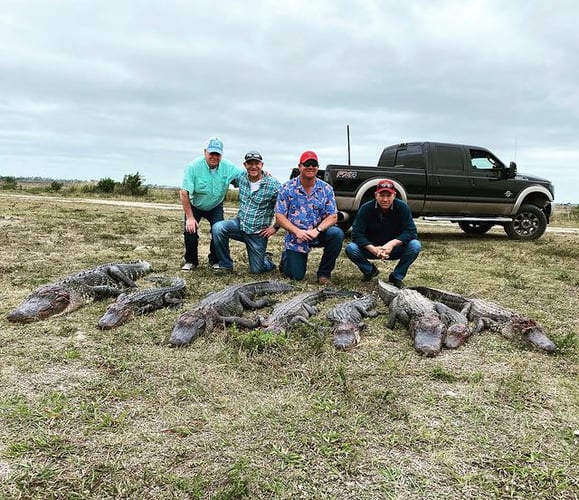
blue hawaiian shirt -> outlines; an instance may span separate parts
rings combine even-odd
[[[337,207],[332,186],[317,178],[310,194],[308,195],[302,185],[299,176],[283,184],[278,195],[274,212],[286,216],[290,222],[299,228],[307,230],[317,227],[321,221],[329,216],[337,213]],[[298,240],[295,235],[287,232],[285,236],[285,249],[307,254],[310,250],[310,244],[317,244],[317,239],[310,242]]]

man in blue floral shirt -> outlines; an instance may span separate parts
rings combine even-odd
[[[330,277],[341,250],[344,237],[343,231],[335,225],[337,221],[337,208],[333,190],[331,186],[317,177],[319,165],[317,154],[312,151],[305,151],[301,156],[298,164],[299,176],[285,183],[278,194],[275,210],[277,224],[287,231],[284,242],[285,248],[282,254],[280,269],[287,277],[297,280],[303,279],[306,271],[308,255],[312,247],[323,247],[324,251],[317,272],[317,278],[320,285],[330,285]]]
[[[261,273],[271,271],[276,267],[266,253],[268,239],[276,233],[277,228],[272,224],[276,199],[281,185],[279,181],[270,175],[263,175],[263,159],[261,153],[257,151],[249,151],[245,156],[244,166],[247,172],[238,178],[239,186],[239,210],[236,218],[215,223],[212,229],[212,239],[214,243],[217,259],[217,263],[212,266],[215,271],[231,271],[233,267],[233,261],[230,254],[229,240],[233,239],[245,243],[248,255],[250,273]]]

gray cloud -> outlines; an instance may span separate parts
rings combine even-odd
[[[556,8],[543,2],[483,0],[430,2],[422,1],[296,1],[274,5],[256,1],[237,3],[134,1],[113,3],[109,1],[5,1],[0,18],[0,174],[84,179],[115,178],[139,170],[150,183],[179,185],[185,164],[201,152],[209,135],[220,135],[225,141],[227,158],[240,161],[245,150],[256,147],[263,152],[268,168],[283,181],[303,149],[316,148],[325,164],[346,161],[345,126],[351,125],[353,162],[374,164],[384,146],[398,142],[423,139],[462,142],[489,147],[505,161],[516,158],[520,170],[554,180],[559,202],[579,202],[573,186],[579,181],[575,166],[579,158],[579,71],[573,61],[578,48],[573,25],[579,10],[573,1],[560,1]]]

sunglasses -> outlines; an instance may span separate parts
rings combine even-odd
[[[247,154],[245,157],[246,162],[247,161],[252,160],[262,161],[262,159],[261,155],[257,154]]]
[[[314,160],[307,160],[306,162],[302,163],[303,166],[309,168],[318,168],[319,166],[318,162]]]

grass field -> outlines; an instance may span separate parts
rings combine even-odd
[[[107,302],[93,303],[69,315],[27,325],[10,324],[4,316],[37,287],[84,268],[111,261],[149,260],[156,273],[188,279],[187,308],[210,292],[234,283],[251,281],[243,248],[234,242],[235,273],[218,277],[205,267],[190,273],[179,272],[182,252],[181,215],[180,211],[26,199],[0,194],[0,316],[0,498],[160,498],[351,498],[356,499],[579,498],[579,406],[577,343],[579,308],[579,233],[546,233],[539,241],[524,243],[509,240],[501,229],[482,237],[467,236],[457,228],[422,224],[418,227],[424,250],[407,277],[407,285],[428,285],[492,300],[540,321],[559,348],[551,356],[489,331],[473,337],[461,348],[426,359],[415,353],[405,327],[386,329],[387,311],[369,321],[358,348],[346,353],[334,351],[329,337],[321,339],[305,327],[276,338],[232,328],[201,337],[187,348],[168,348],[168,338],[179,311],[162,310],[107,332],[95,328]],[[371,293],[377,284],[361,282],[359,271],[342,255],[333,278],[335,286]],[[296,290],[315,289],[315,269],[321,253],[313,252],[306,280]],[[278,233],[268,248],[279,258],[283,239]],[[202,256],[208,253],[208,226],[201,226]],[[393,264],[379,264],[385,279]],[[322,327],[327,325],[322,313],[313,320]],[[339,301],[331,300],[321,306],[324,312]]]

